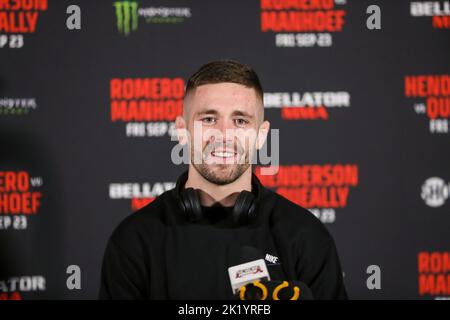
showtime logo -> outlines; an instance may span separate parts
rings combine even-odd
[[[354,164],[326,164],[324,165],[312,164],[306,165],[289,165],[279,166],[278,174],[270,175],[261,175],[260,170],[264,167],[258,166],[255,169],[255,173],[258,177],[263,185],[272,189],[289,200],[309,210],[324,223],[331,223],[335,222],[336,216],[335,210],[347,207],[350,188],[358,186],[358,165]]]
[[[44,291],[46,290],[46,279],[42,276],[30,276],[12,277],[5,280],[0,280],[0,300],[22,300],[22,294],[24,293]]]
[[[414,76],[405,76],[405,94],[406,98],[424,99],[414,105],[414,111],[418,114],[424,114],[429,120],[429,129],[430,133],[449,133],[450,103],[450,75],[416,75]]]
[[[47,11],[48,7],[47,0],[2,0],[0,3],[0,48],[22,48],[24,45],[24,34],[30,34],[35,33],[39,17],[41,12]]]
[[[441,2],[435,1],[423,1],[419,2],[415,1],[410,3],[410,15],[413,17],[432,17],[432,27],[435,29],[450,29],[450,1],[445,1]]]
[[[338,91],[336,92],[306,92],[302,93],[296,92],[291,93],[283,92],[264,93],[264,106],[266,109],[271,108],[276,108],[280,109],[282,119],[287,120],[329,120],[329,109],[342,108],[342,107],[346,108],[350,107],[350,93],[343,91]]]
[[[6,230],[10,229],[17,230],[25,230],[28,226],[28,218],[37,214],[41,206],[42,192],[34,190],[42,187],[43,183],[42,177],[31,177],[27,171],[0,171],[0,230]]]
[[[109,186],[109,199],[131,199],[131,208],[133,212],[145,206],[153,201],[157,197],[166,191],[170,190],[174,188],[176,183],[174,182],[157,182],[153,183],[111,183]]]
[[[167,134],[171,136],[175,134],[174,120],[177,116],[182,114],[182,109],[184,93],[184,80],[181,78],[115,78],[110,81],[110,102],[111,122],[115,123],[120,122],[125,123],[125,133],[127,137],[160,137]]]
[[[273,32],[275,35],[275,43],[276,47],[328,47],[332,46],[333,40],[332,33],[342,32],[345,21],[346,10],[336,8],[342,4],[345,4],[346,0],[319,0],[315,1],[269,0],[260,0],[261,19],[261,23],[260,27],[262,32]]]
[[[431,296],[437,299],[446,299],[450,298],[450,252],[420,252],[418,255],[418,290],[420,296]]]
[[[435,208],[444,205],[449,196],[450,184],[446,182],[441,178],[437,177],[431,177],[426,180],[422,186],[421,197],[428,206]]]

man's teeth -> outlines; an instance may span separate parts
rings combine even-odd
[[[230,152],[212,152],[213,156],[220,157],[224,157],[226,158],[234,156],[234,153]]]

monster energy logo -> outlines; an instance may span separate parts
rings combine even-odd
[[[130,31],[137,31],[138,22],[137,7],[137,2],[131,1],[118,1],[113,3],[116,9],[117,27],[119,32],[125,35],[129,35]]]

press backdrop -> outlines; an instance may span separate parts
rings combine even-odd
[[[450,1],[256,1],[189,1],[185,0],[89,1],[20,0],[0,2],[0,299],[95,299],[98,293],[101,260],[107,239],[116,225],[125,217],[173,186],[178,176],[187,167],[171,163],[173,120],[181,112],[183,91],[187,79],[203,64],[216,59],[236,59],[253,67],[259,75],[265,92],[266,117],[280,133],[280,169],[277,175],[260,177],[265,185],[310,210],[323,222],[333,235],[341,258],[347,289],[351,298],[378,299],[430,299],[450,297],[450,135],[449,131],[450,99]],[[74,271],[81,271],[81,289],[69,290],[66,280]],[[81,30],[66,27],[76,22],[73,3],[81,10]],[[377,13],[381,18],[381,29],[370,29],[367,24],[376,23]]]

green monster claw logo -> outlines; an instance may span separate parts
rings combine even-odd
[[[137,10],[138,4],[134,1],[117,1],[112,4],[116,8],[117,27],[119,32],[125,35],[129,35],[130,31],[137,31],[138,21]]]

